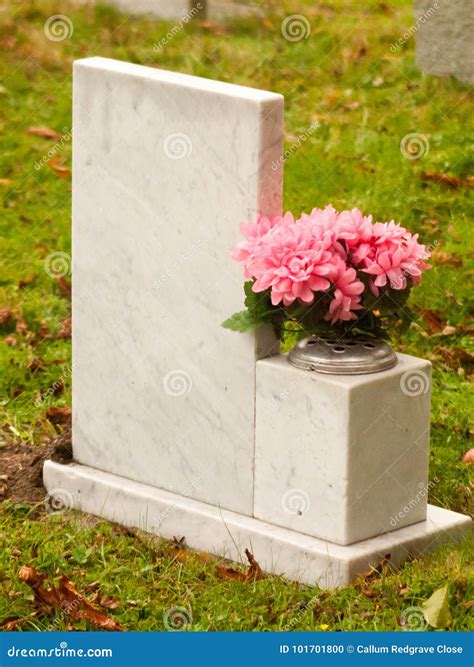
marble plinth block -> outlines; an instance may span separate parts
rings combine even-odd
[[[272,93],[102,58],[92,58],[75,62],[73,88],[73,453],[78,462],[140,482],[246,514],[253,514],[253,480],[255,359],[271,351],[274,337],[238,335],[221,327],[221,322],[243,305],[242,269],[230,260],[229,251],[240,237],[239,224],[260,214],[277,215],[281,210],[282,172],[271,167],[281,157],[283,136],[283,96]]]
[[[305,584],[331,588],[347,585],[359,574],[368,570],[389,554],[392,566],[398,566],[408,558],[415,557],[437,548],[446,540],[457,541],[467,534],[472,521],[467,517],[429,504],[426,520],[349,546],[342,546],[233,512],[85,466],[75,464],[62,465],[49,461],[44,466],[44,481],[50,493],[68,505],[129,527],[135,527],[168,539],[185,537],[185,545],[240,562],[246,562],[245,548],[250,549],[264,570]]]
[[[397,366],[385,371],[361,375],[328,375],[296,368],[282,355],[257,362],[255,474],[255,515],[258,519],[345,546],[425,519],[427,510],[431,367],[429,362],[399,353]]]

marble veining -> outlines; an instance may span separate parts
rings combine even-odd
[[[47,461],[44,470],[44,478],[47,489],[54,495],[54,489],[65,504],[119,523],[126,526],[137,527],[165,538],[184,537],[187,546],[245,563],[244,548],[250,549],[264,570],[310,585],[331,588],[347,585],[359,574],[366,571],[389,553],[392,565],[398,566],[408,558],[438,548],[443,541],[461,539],[469,531],[471,524],[470,518],[429,504],[426,520],[349,546],[342,546],[182,496],[85,466],[73,464],[67,466]]]
[[[281,172],[270,167],[282,152],[283,97],[276,94],[102,58],[90,58],[74,63],[73,137],[73,358],[87,362],[75,365],[73,388],[73,447],[75,460],[93,467],[249,515],[253,513],[255,355],[263,356],[273,350],[274,338],[267,333],[256,342],[253,335],[237,335],[219,326],[230,313],[243,308],[242,270],[229,259],[229,251],[239,237],[239,223],[260,213],[275,214],[281,211]]]
[[[300,370],[289,363],[285,354],[257,361],[255,477],[255,517],[266,521],[340,544],[346,545],[424,520],[427,509],[431,364],[424,360],[399,353],[397,366],[375,374],[344,376],[330,375]]]

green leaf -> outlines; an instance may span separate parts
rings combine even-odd
[[[241,333],[255,329],[259,326],[266,323],[270,323],[275,316],[276,309],[272,307],[268,291],[263,293],[254,293],[252,290],[253,281],[247,281],[244,285],[246,310],[235,313],[229,318],[222,323],[222,327]]]
[[[222,327],[238,332],[243,333],[250,330],[254,329],[257,325],[248,310],[244,311],[236,312],[222,323]]]
[[[255,293],[252,289],[253,281],[247,281],[244,285],[245,299],[244,303],[250,313],[255,320],[269,321],[274,314],[275,310],[271,303],[269,290],[261,293]]]
[[[447,585],[435,591],[429,599],[424,602],[422,606],[424,618],[429,625],[435,628],[443,628],[449,626],[452,621],[449,605],[448,594],[448,587]]]

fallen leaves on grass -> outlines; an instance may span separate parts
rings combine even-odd
[[[6,344],[11,347],[16,347],[18,342],[16,337],[11,335],[7,336],[4,339],[5,344]]]
[[[42,358],[37,356],[34,356],[29,363],[27,367],[30,372],[35,373],[41,370],[43,370],[46,364]]]
[[[422,318],[431,334],[438,333],[445,327],[446,323],[441,314],[435,311],[429,309],[422,312]]]
[[[4,631],[9,632],[16,630],[18,626],[38,615],[38,611],[35,611],[23,617],[17,617],[11,616],[4,619],[0,624],[0,630]]]
[[[119,631],[123,630],[116,620],[98,609],[82,595],[77,591],[73,583],[65,575],[61,576],[58,587],[44,588],[43,583],[47,576],[30,566],[24,566],[20,569],[19,576],[20,580],[27,584],[33,591],[35,604],[39,607],[49,607],[53,610],[59,610],[74,621],[84,620],[101,629],[112,631]]]
[[[37,274],[33,273],[32,273],[25,278],[20,280],[18,283],[18,287],[21,289],[33,282],[37,276]]]
[[[448,324],[439,312],[427,309],[423,311],[421,315],[423,320],[427,326],[429,333],[433,336],[450,336],[456,334],[463,334],[468,332],[468,329],[463,325],[453,326]]]
[[[447,585],[435,591],[430,598],[423,603],[422,607],[424,618],[429,625],[435,628],[444,628],[449,626],[452,621],[449,605],[448,594],[448,587]]]
[[[461,257],[457,255],[451,253],[443,252],[437,252],[432,254],[431,258],[435,264],[440,264],[452,266],[457,268],[463,266],[463,261]]]
[[[3,325],[7,323],[10,319],[12,314],[10,308],[6,307],[1,309],[0,310],[0,325]]]
[[[22,314],[17,314],[16,317],[16,333],[22,335],[27,335],[29,332],[27,323]]]
[[[375,578],[380,575],[384,575],[388,573],[391,556],[391,554],[386,554],[376,565],[372,566],[370,570],[364,573],[359,576],[358,580],[367,582]]]
[[[67,178],[71,175],[71,171],[68,167],[64,166],[64,160],[56,158],[52,158],[54,159],[49,160],[47,164],[53,171],[63,178]]]
[[[98,603],[101,607],[112,610],[119,608],[120,604],[120,599],[117,597],[111,597],[106,595],[96,594],[94,601]]]
[[[424,181],[432,181],[455,189],[463,187],[466,188],[474,188],[474,176],[469,176],[464,178],[453,175],[437,172],[426,171],[421,173],[421,179]]]
[[[463,463],[467,463],[466,464],[470,463],[474,463],[474,449],[472,448],[466,452],[463,457]]]
[[[46,414],[47,418],[54,424],[67,424],[71,422],[72,411],[71,407],[58,407],[52,406],[47,409]]]
[[[43,126],[36,126],[27,128],[27,134],[44,138],[57,140],[61,139],[62,135],[50,128]]]
[[[253,580],[259,580],[264,578],[265,576],[258,563],[251,552],[247,549],[244,551],[249,562],[249,567],[247,572],[242,572],[229,567],[217,565],[216,569],[218,576],[224,579],[235,580],[246,582]]]
[[[71,337],[72,329],[72,319],[71,317],[64,319],[59,330],[55,337],[59,339],[64,338],[69,338]]]
[[[71,294],[71,284],[62,276],[57,276],[56,279],[58,285],[61,293],[65,296],[69,298],[70,298]]]
[[[212,557],[207,553],[205,552],[191,551],[187,549],[177,549],[173,554],[174,558],[180,562],[185,563],[190,560],[195,559],[205,563],[208,563],[212,561]]]

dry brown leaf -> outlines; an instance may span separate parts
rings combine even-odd
[[[9,617],[4,619],[0,624],[0,630],[4,631],[9,632],[16,630],[19,625],[32,618],[38,615],[38,611],[35,611],[23,617]]]
[[[37,340],[39,341],[45,338],[49,335],[49,327],[48,323],[44,320],[41,320],[41,326],[36,335]]]
[[[5,178],[0,178],[0,185],[7,185],[11,183],[11,179]]]
[[[62,135],[50,128],[43,126],[39,126],[35,127],[29,127],[26,132],[30,135],[38,136],[44,138],[57,140],[61,139]]]
[[[20,580],[27,584],[32,589],[37,606],[48,606],[59,607],[60,603],[60,599],[57,591],[53,588],[43,588],[42,584],[46,576],[38,571],[33,567],[29,566],[24,566],[20,569],[19,576]]]
[[[252,580],[259,580],[264,578],[265,576],[258,563],[251,552],[247,549],[244,550],[250,565],[247,572],[242,572],[229,567],[217,565],[216,568],[217,573],[221,578],[246,582]]]
[[[248,581],[247,574],[226,566],[216,565],[216,572],[218,576],[224,579],[235,580],[244,581],[242,582]]]
[[[431,334],[440,333],[446,325],[446,323],[439,313],[435,311],[429,309],[422,312],[422,318]]]
[[[64,166],[64,160],[53,158],[48,161],[48,166],[60,176],[64,178],[68,178],[71,174],[71,170],[68,167]]]
[[[374,566],[372,566],[370,570],[360,575],[357,579],[361,582],[370,580],[381,574],[385,574],[388,570],[389,564],[391,558],[391,554],[386,554],[385,557]]]
[[[42,358],[35,356],[34,356],[30,362],[27,367],[30,371],[34,373],[44,368],[46,364]]]
[[[18,342],[16,337],[12,335],[9,335],[4,338],[5,345],[6,344],[11,347],[16,347]]]
[[[449,265],[455,267],[459,267],[463,265],[463,259],[457,255],[445,252],[437,252],[432,254],[431,258],[435,264],[444,264]]]
[[[71,419],[72,413],[72,409],[69,407],[58,407],[52,406],[47,409],[46,413],[46,417],[54,424],[62,424],[69,423]]]
[[[59,330],[55,337],[59,339],[60,338],[70,338],[72,333],[72,320],[70,316],[69,318],[67,318],[63,321]]]
[[[6,307],[1,309],[0,310],[0,325],[6,324],[9,320],[12,314],[10,308]]]
[[[445,336],[449,336],[455,334],[457,331],[456,327],[454,327],[450,325],[446,325],[440,333],[440,335]]]
[[[84,619],[99,628],[110,631],[122,631],[123,629],[115,620],[96,608],[76,590],[73,583],[63,575],[60,580],[58,591],[63,603],[61,609],[75,620]]]
[[[466,452],[463,457],[463,463],[474,463],[474,449],[472,448]]]
[[[95,626],[104,630],[119,631],[123,629],[115,620],[96,608],[83,596],[79,594],[74,585],[66,576],[61,576],[58,588],[46,588],[42,586],[46,576],[30,566],[22,566],[19,574],[20,580],[27,584],[32,589],[36,604],[41,607],[49,607],[60,610],[74,621],[84,619]]]
[[[60,290],[63,295],[68,297],[68,299],[71,295],[71,286],[69,282],[62,276],[57,276],[56,279],[58,285]]]
[[[23,279],[18,282],[18,286],[20,289],[28,285],[32,282],[34,281],[37,276],[37,274],[32,273],[24,279]]]
[[[446,186],[457,189],[461,187],[470,188],[474,188],[474,176],[469,176],[465,178],[439,172],[433,172],[427,171],[421,173],[421,179],[424,181],[433,181]]]
[[[112,597],[105,595],[101,595],[98,599],[99,605],[104,608],[113,610],[119,608],[120,604],[120,599],[117,597]]]
[[[28,333],[28,328],[27,324],[25,320],[21,314],[16,315],[16,333],[21,334],[19,335],[24,335]]]
[[[361,591],[365,596],[369,598],[373,598],[377,595],[375,591],[369,587],[367,586],[362,586]]]

